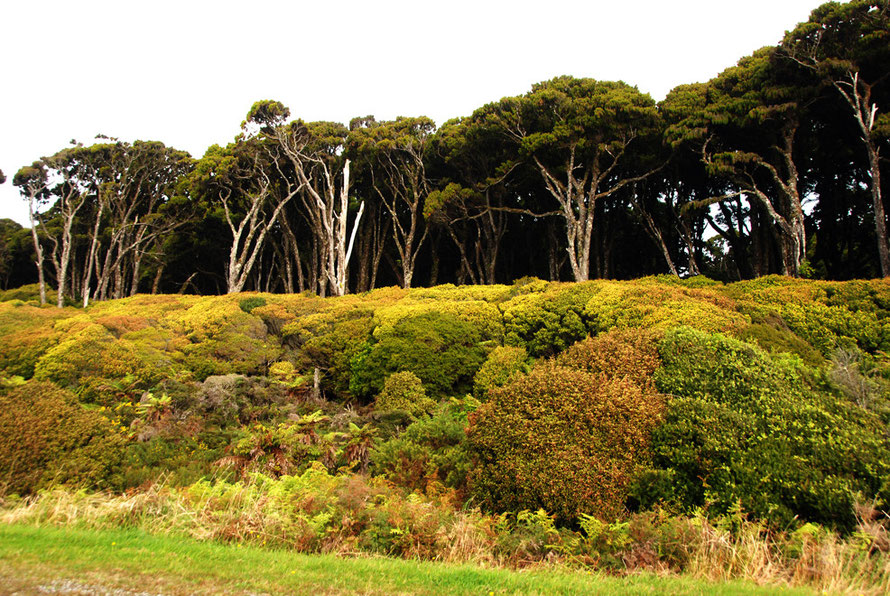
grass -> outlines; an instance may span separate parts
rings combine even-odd
[[[739,582],[713,583],[681,577],[659,577],[647,574],[618,578],[583,573],[541,569],[521,571],[392,559],[380,557],[343,558],[332,555],[306,555],[287,551],[225,545],[169,535],[152,535],[136,529],[90,530],[0,523],[0,583],[20,593],[31,593],[65,583],[70,589],[84,593],[123,589],[169,594],[235,594],[239,593],[300,594],[581,594],[763,594],[781,592],[787,594],[813,594],[809,589],[780,589]]]

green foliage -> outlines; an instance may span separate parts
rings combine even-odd
[[[836,348],[855,347],[869,353],[890,350],[890,286],[883,280],[855,281],[843,283],[796,280],[775,276],[770,276],[751,281],[734,284],[727,287],[727,293],[737,299],[741,310],[751,315],[752,320],[759,320],[780,318],[782,325],[820,351],[827,358]]]
[[[247,298],[241,299],[239,302],[239,306],[241,310],[249,314],[256,308],[261,307],[266,305],[267,303],[266,299],[260,296],[255,296]]]
[[[39,284],[30,284],[16,288],[0,291],[0,302],[9,302],[17,300],[28,303],[34,306],[39,306],[40,291],[39,290]],[[47,292],[49,296],[55,290],[47,285]]]
[[[612,519],[622,511],[630,483],[638,468],[648,462],[650,434],[661,418],[663,400],[654,392],[649,375],[625,376],[586,370],[547,360],[535,366],[528,375],[516,375],[505,386],[489,391],[490,399],[471,416],[468,430],[469,446],[477,462],[470,475],[471,494],[485,507],[500,511],[543,508],[564,522],[571,523],[584,513]],[[620,364],[619,370],[633,367],[632,362],[621,362],[621,358],[635,357],[635,349],[587,359],[583,355],[611,349],[609,342],[594,343],[579,347],[566,361],[572,365],[589,359],[589,370],[596,370],[597,362],[615,358]]]
[[[403,319],[390,326],[380,327],[375,330],[374,336],[352,360],[352,373],[350,389],[354,395],[368,396],[382,391],[385,378],[395,372],[411,371],[420,379],[433,398],[470,392],[473,377],[485,359],[486,351],[480,343],[483,337],[479,328],[451,314],[432,311]]]
[[[583,338],[589,333],[589,320],[585,307],[589,300],[598,292],[600,282],[590,282],[582,284],[563,285],[551,284],[546,291],[522,293],[502,306],[507,345],[525,347],[529,354],[535,357],[554,355]]]
[[[18,375],[28,379],[32,377],[38,361],[45,352],[56,344],[63,334],[54,327],[56,322],[70,316],[72,312],[57,309],[39,308],[14,302],[2,302],[0,306],[0,344],[4,345],[0,353],[0,369],[10,375]]]
[[[798,355],[807,365],[817,366],[824,362],[823,356],[813,346],[790,330],[783,320],[776,316],[762,317],[762,322],[753,323],[738,332],[738,338],[750,343],[754,343],[769,352],[783,352]]]
[[[296,316],[293,321],[286,323],[282,328],[282,334],[285,344],[295,350],[295,362],[298,367],[305,370],[317,368],[324,372],[323,386],[342,398],[350,397],[351,360],[356,357],[370,336],[373,328],[372,316],[374,312],[362,305],[344,304],[334,305],[319,305],[317,311]]]
[[[727,512],[737,505],[759,517],[784,526],[796,517],[848,529],[853,523],[853,500],[877,496],[890,465],[890,447],[878,419],[872,414],[813,387],[806,370],[798,360],[779,354],[771,356],[754,346],[720,335],[683,328],[668,332],[660,346],[664,367],[655,373],[660,391],[674,396],[669,403],[664,424],[654,433],[655,468],[674,480],[669,494],[654,496],[638,486],[643,501],[672,500],[685,510],[706,506],[715,513]],[[654,491],[665,491],[667,482],[652,483]]]
[[[398,436],[380,444],[373,449],[370,455],[374,473],[385,477],[396,485],[407,489],[428,492],[437,486],[441,486],[462,491],[466,486],[466,479],[471,465],[466,449],[466,437],[464,431],[466,424],[466,414],[454,408],[444,408],[430,416],[424,417],[412,423]]]
[[[376,411],[383,412],[390,412],[400,410],[406,411],[414,417],[427,413],[435,407],[435,402],[428,397],[420,379],[411,371],[392,373],[386,379],[383,389],[376,399],[374,405]]]
[[[647,278],[628,284],[601,281],[596,287],[600,290],[585,304],[584,315],[590,322],[591,331],[600,332],[615,328],[640,328],[661,330],[684,325],[704,330],[725,332],[742,327],[747,323],[745,317],[736,311],[734,302],[723,295],[721,287],[714,287],[709,284],[683,282],[679,280],[667,282],[663,279]]]
[[[131,374],[138,378],[145,389],[160,380],[162,371],[145,366],[127,346],[117,340],[111,332],[103,326],[86,320],[78,321],[71,318],[61,329],[65,334],[63,339],[44,354],[35,368],[35,379],[50,381],[60,386],[78,391],[84,400],[90,402],[102,401],[102,386],[109,380],[119,379]]]
[[[515,374],[528,371],[528,356],[525,349],[520,347],[499,346],[490,352],[486,360],[481,366],[474,379],[474,395],[481,399],[485,399],[489,390],[505,385]]]
[[[73,395],[49,383],[32,381],[0,394],[0,493],[30,493],[54,483],[82,485],[103,488],[113,484],[120,468],[125,439],[99,412],[85,410],[75,402]]]

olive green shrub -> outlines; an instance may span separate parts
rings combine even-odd
[[[416,417],[428,412],[435,406],[435,402],[427,396],[421,380],[411,371],[404,371],[391,374],[386,379],[383,389],[376,399],[374,405],[375,411],[382,412],[405,411]]]
[[[483,335],[479,328],[453,314],[433,311],[402,319],[390,326],[378,329],[351,361],[350,391],[357,396],[369,397],[382,391],[385,379],[394,372],[411,371],[420,379],[432,398],[437,399],[449,395],[462,395],[471,391],[473,378],[485,359],[487,349],[482,345]]]

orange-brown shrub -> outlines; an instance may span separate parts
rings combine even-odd
[[[489,391],[491,399],[472,414],[467,432],[470,450],[477,462],[470,476],[470,492],[487,510],[512,511],[543,508],[565,523],[572,523],[582,514],[592,514],[605,519],[617,516],[622,511],[634,473],[649,460],[650,434],[663,415],[663,400],[652,388],[651,382],[637,383],[628,376],[621,377],[571,368],[551,360],[538,365],[527,375],[517,375],[506,385]]]
[[[661,364],[658,349],[658,333],[637,329],[615,330],[579,341],[557,357],[557,361],[560,365],[593,373],[607,375],[611,378],[626,378],[643,387],[652,388],[652,375]]]
[[[100,487],[107,486],[121,461],[125,441],[120,431],[115,429],[109,420],[97,412],[83,409],[70,393],[46,382],[31,382],[0,396],[0,492],[28,493],[54,482],[84,484]]]

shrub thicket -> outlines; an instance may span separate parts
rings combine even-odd
[[[413,490],[429,491],[439,485],[461,491],[465,488],[470,465],[464,430],[467,421],[466,414],[456,407],[450,406],[437,412],[432,416],[426,416],[412,423],[399,435],[376,446],[370,456],[375,474],[384,476],[396,485]]]
[[[482,343],[483,336],[478,327],[449,313],[427,312],[420,315],[403,319],[390,326],[375,330],[374,336],[352,360],[352,374],[350,388],[353,394],[359,396],[370,396],[379,393],[383,388],[385,379],[394,372],[411,371],[419,378],[432,397],[437,398],[452,394],[464,394],[472,390],[472,379],[486,358],[486,351]]]
[[[720,335],[683,328],[668,332],[660,346],[664,367],[655,373],[659,390],[672,395],[663,425],[655,431],[653,447],[657,471],[647,477],[648,486],[638,488],[644,502],[673,501],[686,510],[704,506],[717,513],[727,512],[740,504],[744,510],[779,524],[788,524],[795,518],[826,523],[845,530],[853,525],[853,501],[877,496],[890,469],[890,453],[881,422],[875,415],[835,395],[814,389],[800,360],[781,355],[771,356],[757,347]]]
[[[474,378],[474,395],[480,399],[485,399],[489,390],[502,386],[508,382],[513,375],[522,372],[528,372],[528,356],[524,347],[498,346],[490,352]]]
[[[427,396],[421,380],[412,371],[395,372],[386,378],[383,389],[376,399],[374,405],[375,410],[382,413],[397,411],[404,411],[415,417],[419,416],[432,410],[436,403]]]

